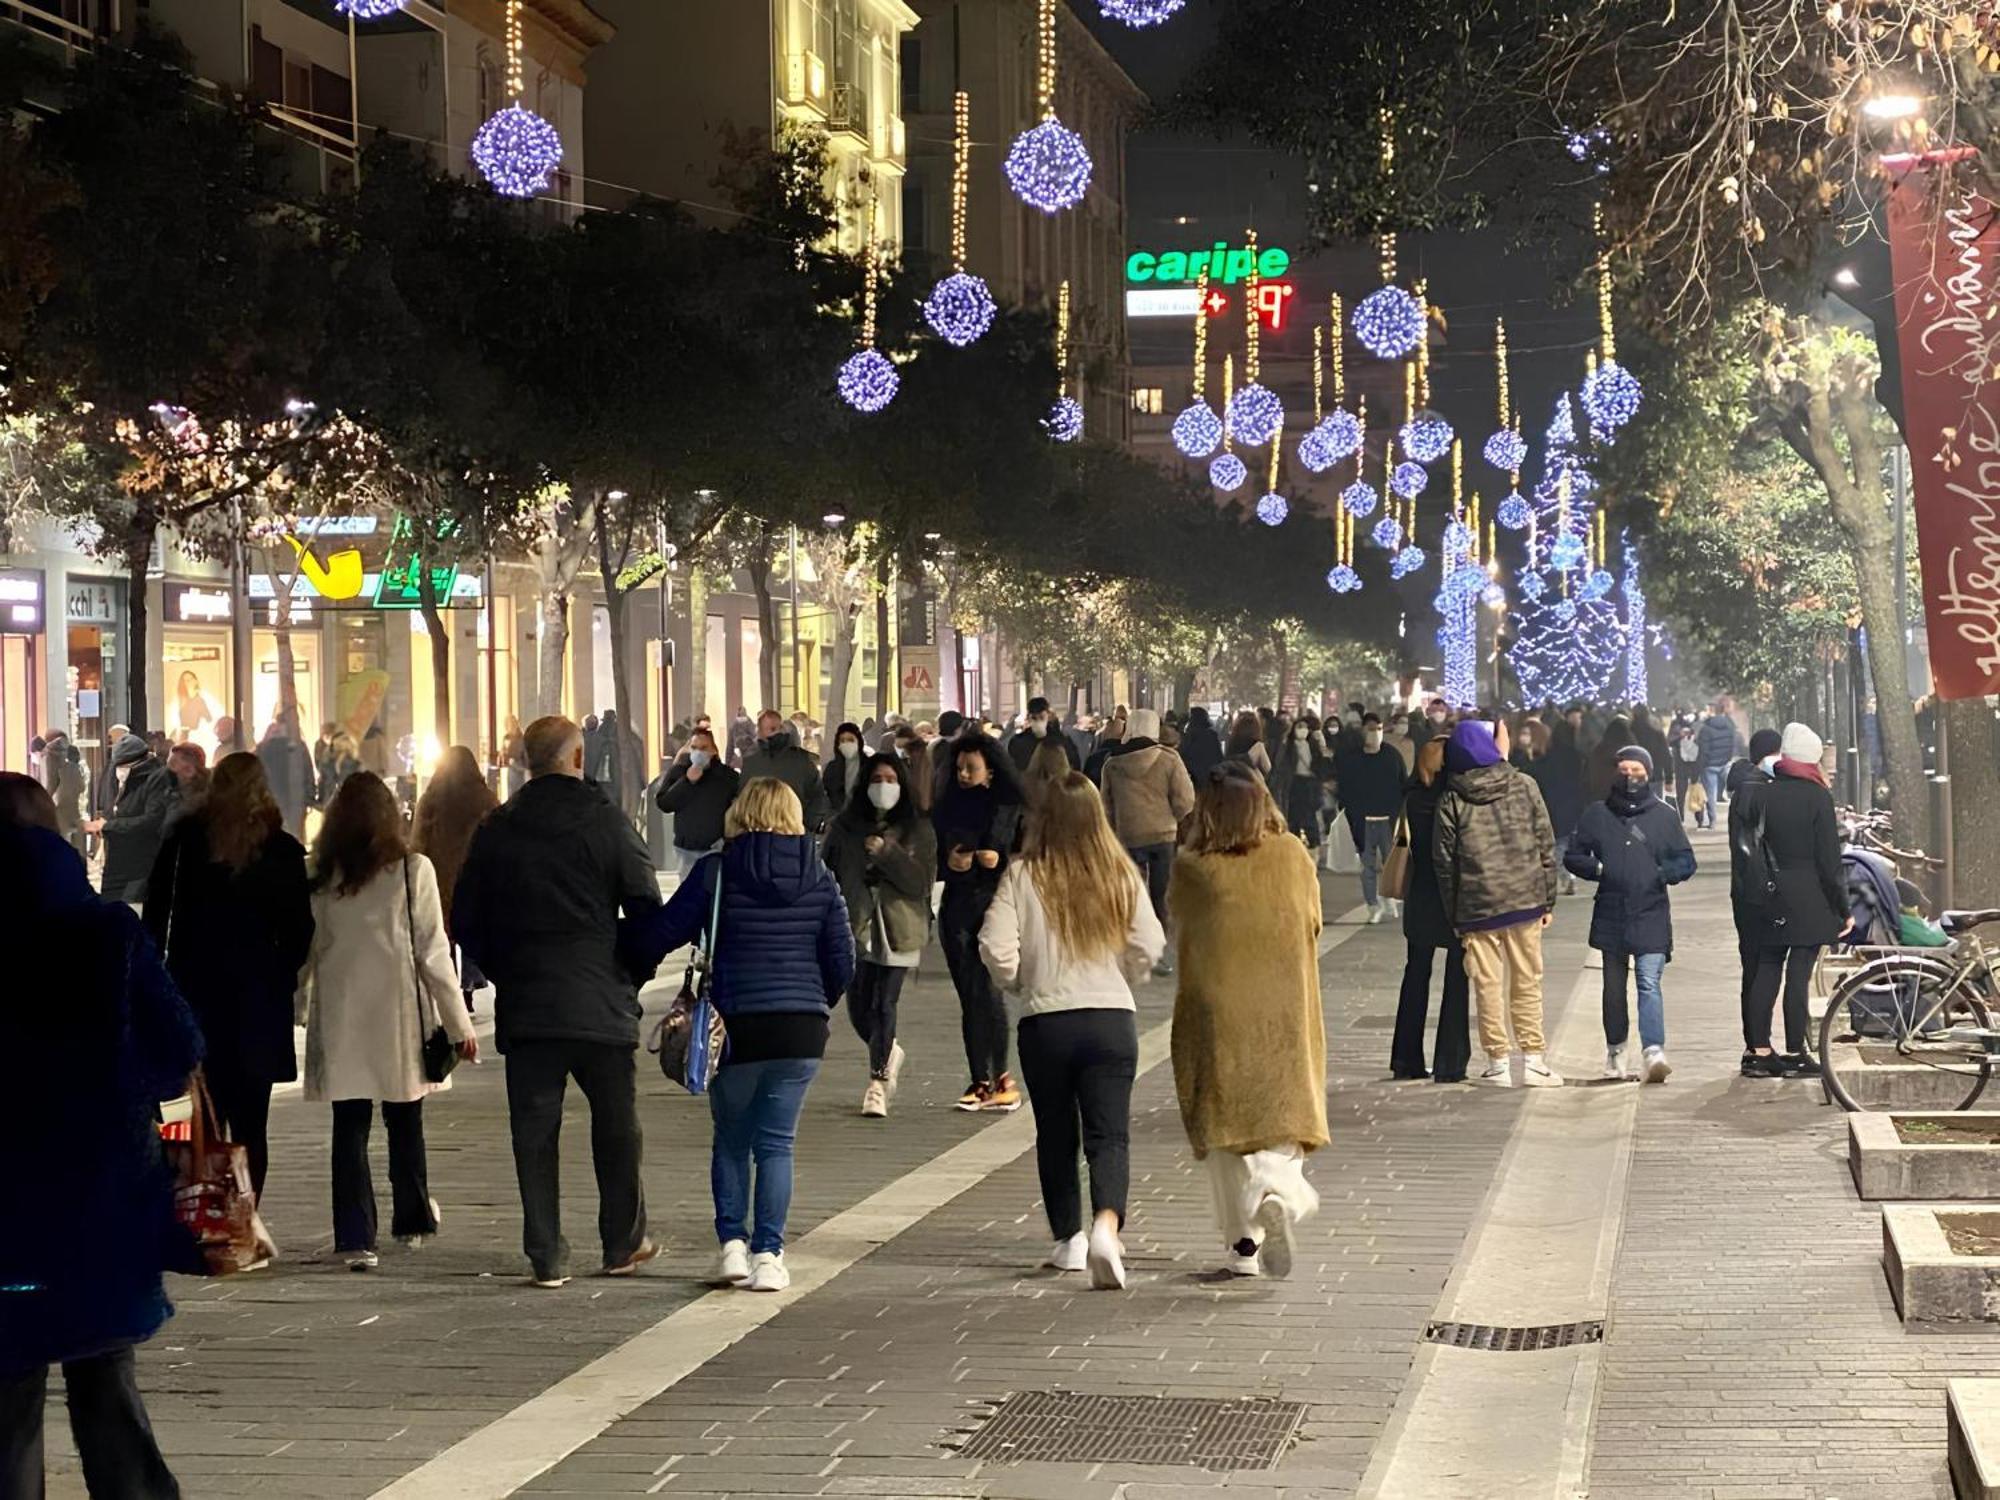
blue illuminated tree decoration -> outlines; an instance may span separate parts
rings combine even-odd
[[[1454,437],[1454,431],[1446,419],[1434,412],[1423,411],[1404,423],[1399,433],[1399,441],[1404,452],[1411,458],[1422,464],[1433,464],[1449,454]]]
[[[1171,430],[1172,439],[1177,449],[1190,460],[1204,458],[1214,453],[1223,436],[1223,423],[1205,400],[1196,400],[1176,417]]]
[[[996,306],[986,282],[980,277],[960,270],[939,281],[923,305],[925,319],[937,334],[955,347],[966,347],[978,339],[989,329],[996,312]]]
[[[1403,529],[1399,520],[1392,516],[1386,516],[1376,523],[1371,533],[1371,539],[1377,546],[1387,550],[1392,550],[1398,547],[1403,538]]]
[[[1581,387],[1581,400],[1593,434],[1601,441],[1608,441],[1637,414],[1643,395],[1639,380],[1614,360],[1606,359],[1587,375]]]
[[[1590,597],[1590,539],[1596,522],[1595,481],[1578,446],[1572,397],[1563,395],[1547,432],[1543,472],[1534,489],[1532,545],[1516,580],[1518,630],[1510,658],[1526,702],[1606,701],[1624,646],[1624,633],[1615,606],[1603,597]]]
[[[1527,445],[1519,433],[1510,428],[1504,428],[1494,432],[1486,441],[1483,448],[1483,455],[1488,464],[1504,473],[1519,473],[1527,455]]]
[[[1626,608],[1625,626],[1626,646],[1626,698],[1636,704],[1649,703],[1648,641],[1647,605],[1641,584],[1639,557],[1628,536],[1623,539],[1623,573],[1621,588]]]
[[[1223,453],[1212,460],[1209,470],[1211,484],[1218,490],[1226,493],[1235,491],[1246,481],[1248,472],[1244,462],[1233,453]]]
[[[1295,451],[1301,465],[1314,474],[1324,473],[1338,463],[1323,423],[1309,431],[1299,440]]]
[[[474,136],[470,152],[474,164],[494,190],[504,196],[525,199],[540,195],[563,160],[562,141],[553,125],[517,101],[489,117]]]
[[[1344,594],[1360,590],[1363,582],[1354,568],[1344,562],[1336,565],[1326,575],[1327,586],[1335,593]]]
[[[1427,561],[1427,554],[1423,548],[1412,545],[1404,547],[1395,553],[1390,564],[1390,574],[1393,579],[1400,580],[1422,569]]]
[[[1085,422],[1084,409],[1078,401],[1068,396],[1061,396],[1056,400],[1043,424],[1054,441],[1068,443],[1076,441],[1082,434]]]
[[[1440,543],[1441,549],[1446,556],[1455,556],[1466,552],[1476,543],[1472,529],[1465,521],[1455,518],[1447,523],[1442,532]]]
[[[1137,30],[1163,23],[1183,7],[1185,0],[1100,0],[1101,11],[1106,17],[1120,21]]]
[[[334,7],[336,11],[363,21],[383,19],[401,9],[402,0],[334,0]]]
[[[900,384],[900,377],[892,361],[873,348],[858,350],[843,363],[838,374],[838,386],[841,396],[854,408],[866,414],[881,411],[894,399]]]
[[[1325,434],[1329,449],[1336,463],[1352,456],[1359,450],[1363,437],[1363,430],[1359,419],[1355,414],[1344,409],[1337,409],[1327,415],[1315,430]]]
[[[1538,572],[1529,571],[1522,574],[1517,581],[1516,588],[1517,592],[1522,599],[1532,603],[1540,600],[1544,597],[1546,586],[1542,575]]]
[[[1373,354],[1382,359],[1402,359],[1412,353],[1425,336],[1423,307],[1415,296],[1397,285],[1385,285],[1363,298],[1354,308],[1350,324],[1358,340]]]
[[[1380,502],[1380,498],[1373,486],[1362,480],[1357,480],[1343,490],[1340,499],[1345,510],[1357,519],[1366,519],[1374,513]]]
[[[1225,427],[1235,440],[1248,446],[1257,447],[1269,442],[1282,425],[1284,413],[1281,399],[1267,387],[1253,380],[1236,391],[1230,398],[1225,413]]]
[[[1406,500],[1414,500],[1422,495],[1428,483],[1429,475],[1422,465],[1414,462],[1403,462],[1396,467],[1391,477],[1391,487],[1395,494]]]
[[[1282,495],[1272,491],[1260,497],[1256,503],[1255,512],[1257,519],[1265,525],[1273,527],[1279,526],[1287,519],[1290,509],[1289,501]]]
[[[1495,517],[1501,527],[1517,532],[1524,530],[1532,523],[1534,513],[1531,504],[1517,492],[1511,492],[1496,506]]]

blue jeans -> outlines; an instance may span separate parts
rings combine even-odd
[[[677,861],[679,879],[684,883],[701,859],[705,858],[713,849],[697,849],[676,845],[675,850]]]
[[[1667,955],[1660,953],[1630,954],[1623,950],[1604,950],[1602,1008],[1607,1047],[1622,1047],[1629,1037],[1630,1023],[1627,1001],[1627,979],[1628,959],[1637,976],[1639,1033],[1642,1047],[1665,1047],[1665,1032],[1662,981]]]
[[[1707,821],[1703,823],[1698,819],[1696,825],[1713,828],[1716,824],[1727,767],[1704,767],[1700,775],[1705,793],[1706,803],[1703,814]]]
[[[711,1183],[718,1243],[748,1239],[751,1253],[781,1253],[793,1187],[793,1146],[804,1097],[821,1064],[817,1058],[791,1058],[730,1065],[720,1068],[709,1090],[714,1131],[711,1165]],[[751,1211],[753,1157],[755,1164],[755,1232],[746,1233],[746,1221]]]

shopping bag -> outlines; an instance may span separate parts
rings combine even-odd
[[[173,1175],[173,1201],[176,1218],[193,1238],[207,1274],[218,1277],[258,1269],[277,1256],[277,1249],[257,1211],[246,1149],[221,1137],[204,1077],[198,1069],[190,1094],[192,1109],[186,1140],[163,1139],[162,1148]]]
[[[1392,846],[1385,856],[1378,880],[1379,893],[1385,898],[1398,901],[1406,900],[1410,877],[1410,833],[1406,816],[1399,815]]]

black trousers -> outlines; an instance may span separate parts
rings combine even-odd
[[[1418,1077],[1424,1074],[1423,1038],[1437,948],[1410,940],[1395,1020],[1390,1063],[1392,1073],[1399,1077]],[[1444,981],[1430,1073],[1437,1082],[1462,1081],[1470,1058],[1469,1019],[1469,984],[1462,946],[1455,941],[1445,951]]]
[[[369,1157],[369,1141],[376,1104],[372,1100],[354,1099],[333,1102],[332,1189],[336,1252],[375,1250],[377,1243],[377,1206]],[[392,1234],[398,1236],[436,1233],[437,1225],[430,1207],[421,1100],[406,1102],[383,1102],[380,1107],[388,1139],[389,1171],[392,1193]]]
[[[246,1149],[254,1194],[262,1201],[269,1162],[268,1123],[272,1086],[269,1081],[253,1079],[228,1064],[209,1059],[202,1068],[224,1137]]]
[[[158,1448],[137,1386],[133,1350],[129,1345],[62,1365],[71,1428],[90,1495],[96,1500],[177,1500],[181,1493]],[[45,1493],[43,1438],[48,1367],[0,1378],[0,1494],[15,1500],[38,1500]]]
[[[871,1079],[887,1079],[891,1053],[896,1041],[899,997],[907,969],[860,960],[848,993],[849,1015],[856,1032],[868,1047]]]
[[[1164,926],[1168,919],[1166,900],[1177,846],[1171,842],[1153,845],[1128,847],[1127,852],[1139,869],[1156,916]]]
[[[561,1231],[559,1143],[567,1081],[573,1076],[590,1106],[592,1155],[599,1195],[598,1224],[605,1266],[626,1262],[645,1238],[647,1221],[640,1167],[643,1143],[636,1105],[636,1046],[573,1040],[514,1041],[505,1056],[512,1142],[523,1209],[523,1248],[538,1278],[551,1278],[568,1274],[569,1246]]]
[[[1007,1071],[1009,1032],[1005,1004],[978,951],[978,937],[991,895],[965,884],[947,884],[939,915],[939,937],[961,1008],[962,1032],[971,1082],[993,1084]]]
[[[1020,1027],[1020,1058],[1035,1117],[1037,1162],[1046,1215],[1054,1238],[1064,1241],[1082,1230],[1083,1219],[1078,1167],[1079,1146],[1088,1167],[1092,1213],[1113,1210],[1123,1225],[1129,1189],[1130,1106],[1138,1055],[1136,1016],[1132,1011],[1096,1009],[1058,1012],[1024,1018]]]
[[[1755,954],[1755,969],[1747,968],[1743,1018],[1745,1048],[1752,1051],[1771,1047],[1773,1005],[1779,999],[1781,982],[1787,1053],[1796,1054],[1803,1050],[1809,1021],[1808,998],[1810,981],[1819,950],[1818,946],[1759,946],[1749,950]]]

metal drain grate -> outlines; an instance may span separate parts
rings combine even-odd
[[[1146,1465],[1193,1466],[1214,1471],[1272,1469],[1292,1440],[1305,1412],[1304,1404],[1258,1398],[1228,1400],[1209,1398],[1115,1397],[1059,1392],[1023,1392],[1006,1397],[960,1449],[961,1457],[1009,1462],[1117,1462]]]
[[[1603,1342],[1605,1326],[1603,1320],[1585,1320],[1571,1323],[1530,1327],[1512,1327],[1450,1322],[1429,1323],[1426,1327],[1423,1340],[1447,1346],[1496,1352],[1530,1352]]]

